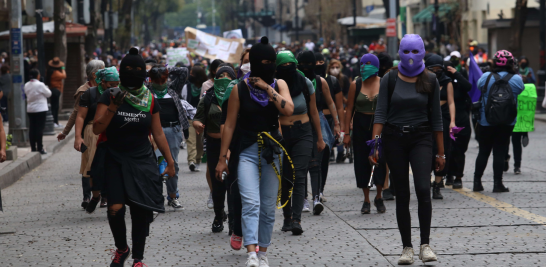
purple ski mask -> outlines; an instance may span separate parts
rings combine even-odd
[[[398,66],[399,71],[404,75],[410,77],[414,77],[421,73],[425,68],[423,60],[425,55],[424,43],[420,36],[416,34],[406,34],[403,38],[400,43],[400,47],[398,52],[401,60]]]

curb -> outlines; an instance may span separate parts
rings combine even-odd
[[[61,149],[67,143],[74,138],[74,131],[71,132],[63,141],[51,144],[46,147],[48,154],[42,155],[37,152],[31,152],[8,165],[0,171],[0,189],[4,189],[10,186],[19,180],[23,176],[31,171]]]
[[[536,118],[535,116],[535,120],[542,122],[546,122],[546,118]]]

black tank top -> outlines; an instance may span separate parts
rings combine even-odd
[[[238,90],[240,106],[238,123],[239,122],[241,129],[253,132],[261,132],[263,131],[270,132],[278,129],[279,112],[274,103],[269,101],[267,105],[264,107],[251,99],[249,90],[244,79],[238,85]],[[276,83],[274,90],[278,92],[278,88]]]

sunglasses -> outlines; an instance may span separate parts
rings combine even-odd
[[[156,75],[160,75],[166,72],[167,70],[167,68],[165,67],[160,67],[158,68],[153,68],[150,70],[150,74],[155,76]]]
[[[405,54],[409,54],[410,52],[414,54],[418,54],[420,52],[418,50],[414,50],[408,51],[410,50],[404,50],[403,53]]]

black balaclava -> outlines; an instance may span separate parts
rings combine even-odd
[[[137,48],[134,47],[130,49],[128,54],[123,58],[120,64],[120,82],[122,86],[129,88],[141,88],[146,78],[146,67],[145,63],[143,59],[139,54],[139,52]],[[131,70],[125,69],[129,65],[133,69]],[[138,67],[141,70],[137,70]]]
[[[274,81],[275,72],[276,68],[276,53],[273,47],[269,43],[269,39],[265,36],[261,38],[260,43],[253,45],[249,53],[249,59],[251,67],[251,72],[250,77],[259,77],[263,80],[268,84],[272,84]],[[261,60],[268,60],[272,62],[269,64],[263,64]]]
[[[383,53],[379,53],[377,56],[379,60],[380,66],[378,73],[379,78],[380,77],[383,77],[387,70],[391,69],[393,66],[393,60],[390,56],[389,54],[385,53],[381,52]]]
[[[447,72],[447,67],[453,67],[453,63],[450,61],[444,61],[443,63],[446,70],[445,74],[450,78],[453,80],[455,80],[454,74],[448,71]]]
[[[429,56],[425,62],[425,66],[426,68],[438,66],[442,68],[440,71],[434,72],[441,87],[452,81],[446,74],[445,68],[444,66],[444,62],[441,56],[434,54],[430,56]]]
[[[305,77],[306,77],[312,81],[316,78],[316,75],[314,71],[316,64],[316,59],[314,53],[311,51],[304,51],[299,54],[297,59],[299,64],[298,67],[299,70],[304,73]],[[309,65],[301,65],[301,63],[311,64]]]
[[[320,76],[324,78],[326,75],[326,63],[323,54],[317,52],[313,55],[315,55],[315,60],[318,61],[322,61],[325,63],[321,65],[316,65],[314,70],[315,74]]]

